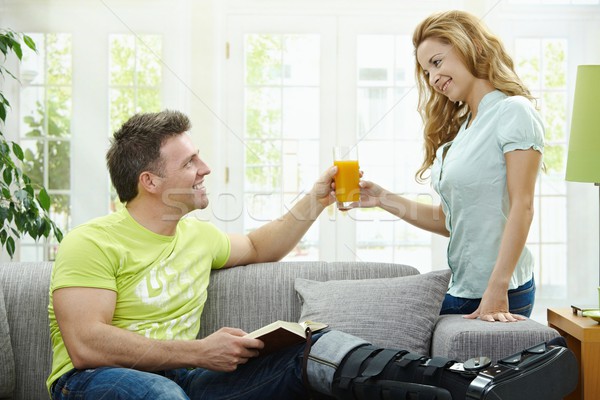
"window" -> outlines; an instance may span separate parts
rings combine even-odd
[[[428,185],[418,184],[415,180],[415,173],[422,163],[423,149],[420,118],[416,110],[418,99],[414,78],[414,58],[411,39],[408,35],[363,35],[357,35],[356,50],[357,129],[360,164],[364,166],[367,176],[391,190],[396,190],[403,195],[424,202],[432,202],[432,195]],[[356,210],[356,259],[361,260],[375,260],[385,262],[401,262],[429,269],[432,263],[431,234],[402,222],[385,211],[376,208]]]
[[[566,216],[567,206],[566,185],[564,178],[566,163],[567,135],[567,65],[567,40],[562,38],[517,38],[515,45],[515,60],[518,72],[536,98],[545,124],[545,141],[544,160],[545,170],[539,177],[536,192],[535,216],[531,228],[527,245],[534,254],[536,261],[535,274],[540,297],[564,297],[566,293],[567,220]]]
[[[47,190],[52,200],[50,215],[60,229],[64,232],[70,228],[70,199],[71,195],[70,170],[72,95],[72,64],[71,35],[57,33],[49,34],[29,33],[38,48],[38,53],[28,52],[24,53],[20,71],[22,86],[20,97],[20,107],[22,118],[19,125],[20,143],[25,152],[24,172],[28,174],[34,182],[44,186]],[[55,238],[51,237],[42,243],[37,243],[27,236],[21,240],[21,259],[36,261],[53,260],[57,246]]]
[[[161,75],[162,71],[160,57],[162,50],[162,39],[160,35],[152,35],[114,34],[109,36],[109,104],[110,136],[129,118],[135,113],[144,112],[156,112],[161,110]],[[110,211],[114,211],[121,206],[115,190],[111,187]]]
[[[301,196],[304,189],[310,189],[319,172],[319,136],[320,101],[319,74],[320,48],[318,35],[304,34],[246,34],[245,38],[244,127],[244,160],[245,168],[244,191],[244,232],[247,233],[285,213],[285,208]],[[318,259],[319,230],[316,223],[286,259]]]

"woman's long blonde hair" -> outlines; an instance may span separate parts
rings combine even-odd
[[[515,72],[512,58],[508,55],[501,41],[484,26],[480,19],[471,14],[461,11],[448,11],[429,16],[416,27],[413,36],[414,53],[425,39],[434,38],[452,46],[469,70],[476,78],[487,79],[497,89],[510,96],[520,95],[534,101],[532,95]],[[416,78],[419,95],[418,110],[424,123],[424,140],[425,156],[422,164],[416,175],[417,181],[425,181],[424,175],[433,163],[437,149],[442,145],[454,139],[469,112],[467,104],[460,102],[455,103],[431,88],[428,78],[418,62],[416,62]]]

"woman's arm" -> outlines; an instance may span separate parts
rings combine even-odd
[[[525,317],[509,313],[508,298],[508,288],[510,280],[525,244],[533,217],[533,202],[535,190],[535,184],[542,156],[538,151],[532,149],[511,151],[505,154],[507,173],[507,187],[510,205],[510,209],[505,228],[503,234],[498,256],[480,305],[477,310],[465,318],[478,318],[488,321],[516,321]]]
[[[407,198],[394,194],[384,189],[375,183],[367,181],[361,181],[361,207],[365,208],[370,207],[379,207],[407,222],[419,228],[448,237],[449,233],[445,225],[445,215],[442,209],[441,205],[430,205],[407,199]]]

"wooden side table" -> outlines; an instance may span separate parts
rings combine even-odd
[[[566,339],[568,346],[575,354],[579,362],[580,372],[580,381],[575,391],[565,399],[591,400],[600,399],[600,324],[592,319],[573,314],[572,308],[565,308],[551,309],[547,309],[547,315],[548,325],[558,331]]]

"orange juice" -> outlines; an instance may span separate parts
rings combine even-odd
[[[335,192],[337,201],[341,203],[352,202],[358,202],[360,199],[360,192],[359,181],[360,177],[359,172],[359,165],[357,160],[335,160],[333,164],[339,168],[334,178],[335,182]]]

